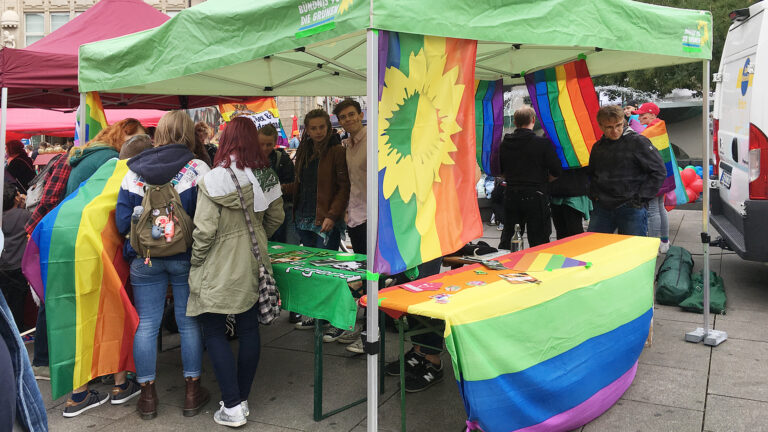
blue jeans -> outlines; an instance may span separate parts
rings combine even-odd
[[[669,233],[668,213],[664,205],[664,195],[656,197],[649,201],[648,212],[648,236],[653,237],[668,239]]]
[[[38,311],[36,327],[34,339],[33,356],[33,366],[42,366],[49,367],[49,358],[46,315],[44,302],[41,301]]]
[[[10,394],[15,393],[16,418],[27,430],[35,432],[48,430],[48,425],[45,407],[33,373],[27,352],[4,297],[0,292],[0,336],[6,345],[13,369],[13,374],[15,378],[14,387]],[[5,387],[3,391],[9,391]]]
[[[612,234],[618,229],[618,234],[641,236],[646,236],[648,227],[647,212],[645,207],[637,208],[633,207],[629,204],[625,204],[615,209],[607,209],[598,204],[600,203],[595,201],[588,228],[589,232],[607,233]]]
[[[199,377],[201,373],[202,352],[203,348],[201,332],[197,319],[186,315],[186,308],[189,295],[189,286],[188,282],[190,266],[189,261],[154,258],[151,267],[145,264],[143,259],[135,257],[131,263],[130,274],[134,297],[134,303],[139,316],[139,322],[134,341],[134,357],[138,382],[142,383],[156,380],[157,339],[163,315],[166,295],[169,283],[173,291],[175,316],[181,338],[181,351],[184,377]]]
[[[339,250],[340,242],[340,231],[335,226],[328,234],[329,238],[326,244],[322,237],[314,232],[313,231],[298,229],[297,230],[301,244],[307,247],[311,247],[332,250]]]

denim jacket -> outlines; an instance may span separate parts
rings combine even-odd
[[[43,401],[33,373],[27,352],[4,297],[0,292],[0,335],[4,340],[10,353],[14,371],[17,380],[16,399],[17,419],[23,425],[25,429],[31,432],[48,431],[47,415]]]

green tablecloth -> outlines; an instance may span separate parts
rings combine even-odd
[[[365,255],[355,255],[352,261],[337,259],[339,252],[280,243],[269,242],[269,252],[273,267],[275,280],[281,295],[282,308],[308,316],[329,321],[333,326],[344,329],[353,329],[356,320],[357,306],[348,286],[349,282],[361,280],[365,277]]]

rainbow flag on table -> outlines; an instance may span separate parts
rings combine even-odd
[[[660,153],[665,164],[667,175],[659,193],[665,194],[674,190],[678,205],[686,204],[688,201],[688,196],[681,178],[676,159],[667,132],[665,122],[660,120],[656,123],[648,126],[640,133],[647,137]]]
[[[582,261],[567,257],[563,255],[557,254],[538,252],[529,252],[531,253],[516,254],[503,264],[509,269],[522,272],[543,271],[548,271],[565,268],[585,266],[589,266],[588,262]]]
[[[80,111],[79,109],[76,118],[75,141],[77,145],[83,145],[92,139],[102,130],[108,126],[101,100],[98,92],[87,92],[85,101],[85,139],[80,142],[79,131],[80,133]]]
[[[477,41],[388,32],[379,33],[379,183],[379,219],[374,271],[379,273],[394,274],[457,250],[469,241],[482,235],[482,225],[477,204],[475,185],[475,134],[474,73]]]
[[[102,166],[74,192],[41,220],[30,238],[22,263],[24,274],[41,299],[45,299],[48,333],[52,394],[55,399],[99,376],[126,370],[135,370],[132,355],[133,339],[138,323],[138,317],[125,291],[129,273],[128,265],[122,254],[124,239],[117,231],[114,214],[120,185],[128,169],[125,161],[112,159]]]
[[[499,155],[504,123],[503,110],[504,109],[502,80],[493,81],[475,80],[475,108],[476,140],[477,146],[476,155],[477,163],[487,175],[501,175],[499,160]]]
[[[579,60],[525,75],[526,83],[533,107],[545,132],[553,144],[564,168],[587,167],[592,146],[602,135],[596,117],[599,105],[595,90],[585,60]]]
[[[593,264],[591,268],[574,267],[536,273],[539,284],[511,284],[498,276],[506,271],[491,271],[477,264],[423,279],[418,282],[439,282],[443,288],[439,291],[409,292],[398,286],[380,291],[381,309],[394,316],[407,313],[445,320],[445,338],[470,424],[485,431],[566,431],[577,429],[600,415],[616,402],[632,383],[637,367],[637,361],[647,338],[653,310],[653,285],[659,240],[654,238],[592,233],[585,233],[525,251],[564,255]],[[520,252],[497,259],[505,264],[526,252]],[[450,295],[446,304],[429,297],[438,294]],[[486,274],[475,274],[477,269],[483,269]]]

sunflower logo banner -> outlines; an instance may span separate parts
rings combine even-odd
[[[374,270],[379,273],[394,274],[458,250],[469,241],[483,235],[475,187],[476,152],[474,71],[477,46],[477,41],[389,32],[379,32],[379,89],[378,172],[379,206],[378,234]]]

